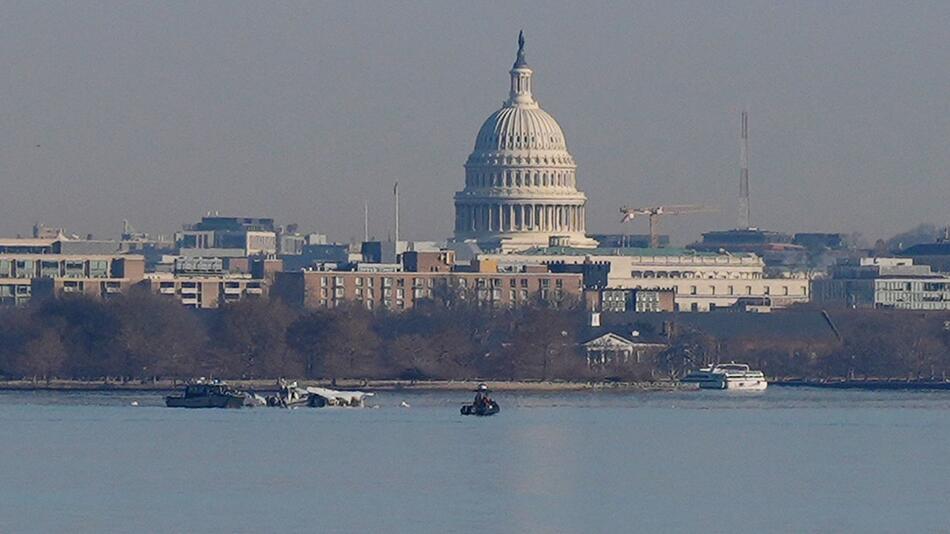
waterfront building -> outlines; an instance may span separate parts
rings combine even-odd
[[[658,339],[643,339],[637,331],[626,332],[623,336],[618,332],[600,329],[603,333],[581,344],[586,356],[588,368],[597,369],[635,364],[653,364],[653,358],[668,347],[666,343]]]
[[[480,303],[501,307],[512,307],[538,304],[542,301],[555,307],[580,301],[582,291],[582,277],[578,274],[568,273],[560,274],[545,272],[440,272],[436,271],[416,272],[396,271],[390,272],[368,271],[300,271],[278,273],[271,294],[292,305],[308,308],[331,308],[347,303],[354,303],[370,310],[381,309],[402,310],[411,309],[418,301],[445,298],[471,299]]]
[[[27,303],[33,298],[54,297],[70,294],[78,294],[100,298],[104,298],[127,291],[131,286],[141,281],[144,275],[144,257],[137,255],[85,255],[46,253],[41,254],[19,253],[0,253],[0,305],[19,305]]]
[[[455,225],[454,240],[458,242],[475,241],[481,249],[507,251],[548,245],[553,238],[573,247],[594,247],[597,243],[586,236],[586,195],[577,189],[575,160],[568,151],[563,131],[554,118],[540,107],[533,93],[533,71],[525,60],[524,35],[520,35],[516,60],[510,72],[509,99],[483,123],[476,137],[474,149],[465,164],[465,188],[455,195]]]
[[[759,297],[769,305],[758,310],[784,307],[809,300],[809,280],[805,278],[766,278],[763,259],[751,253],[734,254],[671,248],[647,249],[634,248],[618,249],[585,249],[569,247],[539,247],[512,254],[486,254],[478,258],[498,262],[500,266],[547,265],[553,269],[562,269],[561,265],[608,265],[606,288],[613,289],[673,290],[676,310],[701,312],[733,307],[743,298]]]
[[[225,304],[248,298],[260,298],[266,296],[266,281],[248,274],[237,274],[225,273],[205,275],[197,273],[147,273],[140,285],[153,293],[174,299],[186,307],[201,309],[213,309]]]
[[[916,310],[950,310],[950,275],[934,273],[929,265],[916,265],[911,258],[889,258],[875,257],[852,260],[842,260],[832,268],[830,278],[813,280],[813,295],[816,302],[827,304],[834,304],[855,308],[870,308]]]

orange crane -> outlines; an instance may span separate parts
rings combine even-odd
[[[659,220],[661,216],[697,213],[709,213],[718,211],[717,209],[700,205],[667,205],[665,206],[642,207],[638,208],[621,207],[620,211],[623,215],[621,223],[629,222],[633,220],[637,217],[647,216],[649,220],[650,244],[652,248],[659,248]]]

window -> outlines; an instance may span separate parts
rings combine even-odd
[[[769,295],[770,293],[770,286],[766,285],[765,287],[764,285],[763,294],[765,295]]]
[[[363,281],[362,277],[356,277],[355,280],[355,284],[357,287],[361,287],[363,285]]]
[[[338,298],[339,299],[344,297],[344,288],[342,287],[338,287],[334,288],[334,298]]]
[[[558,288],[563,288],[563,280],[561,279],[557,279],[555,282],[555,287]]]
[[[383,286],[384,288],[388,288],[392,286],[392,278],[388,277],[384,277],[383,280]]]
[[[40,277],[48,278],[52,278],[60,276],[60,266],[59,261],[42,260],[40,263]]]
[[[509,287],[513,288],[516,287],[517,287],[517,280],[513,278],[509,280]]]
[[[520,280],[520,287],[525,288],[526,288],[529,286],[528,279],[523,278],[523,279]]]
[[[79,278],[84,276],[85,272],[84,266],[84,262],[80,260],[67,260],[65,263],[65,276],[72,278]]]
[[[89,276],[95,278],[107,278],[109,274],[109,262],[105,260],[89,260]]]
[[[692,295],[696,295],[697,293],[697,286],[690,286],[690,289],[689,294]]]
[[[15,260],[15,278],[32,278],[34,274],[34,264],[33,260]]]

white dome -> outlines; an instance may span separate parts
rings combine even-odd
[[[550,150],[563,151],[567,150],[563,132],[553,117],[539,107],[530,107],[515,105],[507,105],[491,115],[482,125],[476,138],[474,153],[522,150]]]
[[[532,93],[532,71],[525,61],[523,35],[519,35],[518,56],[510,72],[511,82],[508,100],[485,120],[476,137],[475,146],[465,165],[466,175],[465,188],[455,195],[456,214],[455,241],[460,242],[474,240],[485,250],[517,250],[538,246],[547,246],[552,240],[580,247],[593,247],[596,243],[585,235],[586,223],[586,196],[576,188],[575,163],[567,148],[562,129],[551,115],[540,108]]]

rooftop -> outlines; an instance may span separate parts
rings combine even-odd
[[[714,252],[705,252],[682,248],[636,248],[632,247],[622,248],[586,248],[564,247],[536,247],[514,254],[518,255],[547,256],[563,255],[568,256],[629,256],[633,257],[654,256],[693,256],[714,257],[722,254]]]

